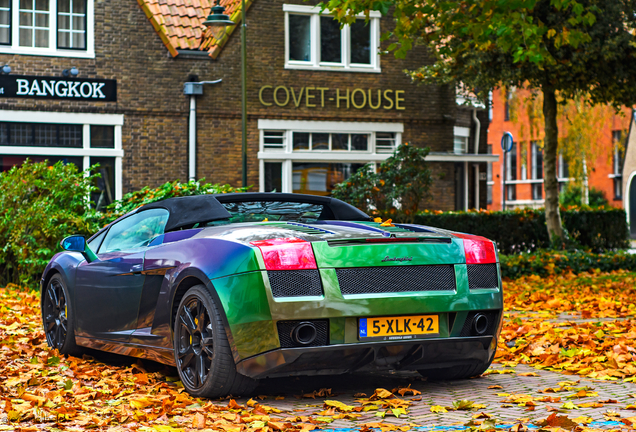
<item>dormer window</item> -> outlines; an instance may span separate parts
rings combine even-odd
[[[285,68],[290,69],[335,70],[361,72],[380,72],[380,66],[378,50],[379,44],[379,21],[381,15],[377,12],[372,12],[368,23],[363,15],[356,19],[355,23],[340,28],[340,24],[336,21],[326,12],[320,15],[320,8],[301,5],[283,5],[286,22],[286,55]]]
[[[93,0],[0,0],[0,53],[69,57],[94,58],[93,7]]]

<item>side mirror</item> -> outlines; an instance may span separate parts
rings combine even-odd
[[[84,237],[80,235],[73,235],[63,239],[60,244],[63,250],[73,252],[80,252],[85,258],[89,263],[97,260],[97,257],[92,250],[88,246]]]

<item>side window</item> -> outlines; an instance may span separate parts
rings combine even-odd
[[[163,234],[165,225],[169,216],[169,212],[164,209],[151,209],[135,214],[119,222],[111,227],[98,253],[104,253],[141,247],[145,246],[157,235]]]
[[[102,233],[95,237],[87,243],[89,247],[93,252],[97,252],[108,230],[107,229],[102,232]]]

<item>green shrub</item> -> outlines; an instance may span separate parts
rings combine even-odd
[[[545,224],[545,214],[543,209],[522,209],[510,211],[426,212],[418,213],[414,223],[483,236],[496,242],[500,252],[506,254],[529,252],[551,247]],[[623,249],[629,247],[626,215],[624,210],[612,208],[590,209],[570,208],[561,211],[564,225],[575,245],[584,249],[590,249],[597,252],[606,250]]]
[[[565,207],[576,207],[581,206],[583,201],[582,197],[583,193],[582,188],[578,186],[571,186],[564,189],[559,196],[559,204]],[[605,196],[604,192],[596,188],[592,187],[589,190],[589,208],[600,208],[609,206],[609,203]]]
[[[500,255],[500,265],[502,278],[508,278],[512,279],[528,275],[548,276],[567,272],[580,273],[599,270],[604,272],[618,270],[636,271],[636,254],[624,252],[590,253],[579,251],[558,252],[542,250],[531,254]]]
[[[122,199],[111,204],[107,207],[106,212],[101,219],[102,225],[106,225],[121,216],[143,205],[168,198],[185,196],[239,192],[244,192],[251,187],[241,188],[235,188],[227,184],[223,185],[216,184],[204,183],[205,179],[198,181],[192,180],[186,183],[182,183],[177,180],[166,183],[156,188],[145,187],[140,190],[128,193]]]
[[[408,222],[412,222],[420,207],[429,197],[429,193],[432,180],[431,173],[424,159],[429,152],[429,148],[419,148],[405,144],[398,147],[393,155],[379,165],[376,174],[372,171],[371,166],[367,165],[334,188],[332,196],[349,203],[370,214],[387,218],[397,219]]]
[[[88,198],[94,189],[94,176],[86,176],[72,164],[63,165],[62,161],[48,167],[46,162],[32,163],[27,160],[23,165],[14,167],[0,174],[0,241],[0,286],[10,283],[35,286],[44,268],[55,252],[60,251],[59,242],[65,237],[71,234],[90,234],[98,228],[97,213],[90,209]]]

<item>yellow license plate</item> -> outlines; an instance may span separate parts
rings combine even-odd
[[[359,336],[361,339],[372,338],[381,338],[384,340],[392,340],[411,339],[420,336],[435,335],[439,334],[439,315],[419,315],[416,316],[378,317],[372,318],[359,318]]]

